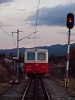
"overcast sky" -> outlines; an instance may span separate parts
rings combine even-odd
[[[36,31],[39,31],[35,34],[34,34],[28,38],[26,38],[23,40],[19,42],[19,47],[26,47],[43,46],[47,46],[59,44],[67,44],[67,40],[68,36],[67,37],[68,32],[68,28],[66,26],[66,18],[68,13],[73,13],[75,16],[75,1],[73,0],[40,0],[39,9],[37,21],[37,26],[36,26],[37,8],[39,1],[39,0],[0,0],[0,49],[16,48],[17,36],[17,34],[15,33],[13,35],[13,39],[12,36],[12,32],[15,32],[18,30],[17,29],[21,30],[19,38],[21,39],[35,32],[35,25],[36,27]],[[75,26],[71,31],[71,43],[74,43],[75,41]],[[34,40],[34,37],[38,37],[36,38]],[[75,20],[74,23],[75,25]]]

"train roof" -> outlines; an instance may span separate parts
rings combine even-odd
[[[47,52],[49,51],[46,49],[26,49],[25,52],[31,52],[40,51],[44,52],[42,51]]]

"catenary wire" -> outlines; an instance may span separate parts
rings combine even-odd
[[[6,30],[1,27],[3,26],[0,26],[0,27],[7,35],[12,36],[7,32],[6,31]]]
[[[26,38],[27,38],[32,35],[36,33],[34,31],[33,33],[19,40],[20,41]],[[36,32],[38,32],[37,30]]]
[[[36,41],[35,40],[36,36],[36,32],[38,32],[36,28],[37,26],[38,14],[39,10],[40,0],[39,0],[38,4],[37,9],[36,21],[35,28],[35,32],[19,40],[20,41],[24,39],[29,37],[30,36],[34,34],[35,35],[34,38],[34,42],[36,46]],[[0,28],[8,35],[12,37],[15,47],[16,45],[15,41],[13,37],[14,36],[11,36],[4,28],[3,29],[1,25]]]
[[[12,37],[15,47],[16,45],[15,41],[13,37],[13,36],[8,33],[4,28],[3,29],[1,25],[0,28],[8,35]]]

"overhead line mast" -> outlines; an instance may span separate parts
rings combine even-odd
[[[35,29],[35,33],[36,31],[37,24],[38,16],[39,10],[40,0],[39,0],[37,8],[37,13],[36,20]]]
[[[37,10],[36,20],[35,27],[35,32],[34,36],[35,34],[34,39],[35,46],[36,46],[36,42],[35,39],[37,38],[36,35],[37,28],[36,30],[37,24],[38,16],[39,10],[40,0],[38,1]]]
[[[19,32],[23,32],[18,30],[20,29],[17,29],[17,32],[12,32],[12,34],[15,33],[17,33],[17,61],[20,61],[19,60]],[[18,79],[18,62],[17,63],[17,81]]]

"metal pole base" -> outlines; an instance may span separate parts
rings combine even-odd
[[[65,79],[65,87],[68,88],[69,86],[69,79]]]

